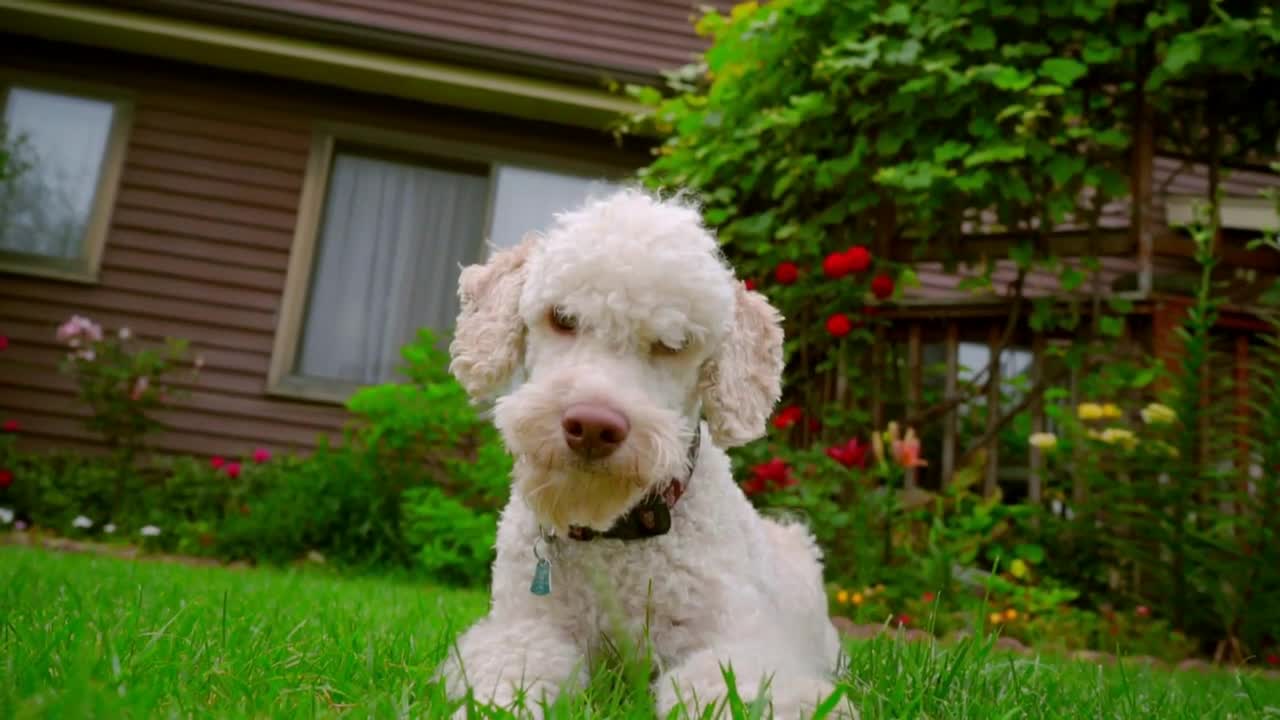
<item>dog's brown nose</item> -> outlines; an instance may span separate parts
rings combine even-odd
[[[625,440],[629,431],[629,422],[623,414],[604,405],[589,403],[578,403],[567,408],[562,416],[562,428],[568,446],[577,454],[587,459],[599,459],[611,455]]]

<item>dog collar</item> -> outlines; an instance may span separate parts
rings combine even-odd
[[[701,420],[695,422],[695,431],[687,452],[688,462],[688,474],[683,478],[673,478],[658,492],[650,492],[634,507],[614,523],[608,530],[601,532],[586,527],[570,526],[567,535],[570,540],[589,541],[599,538],[607,539],[632,540],[646,539],[666,534],[671,529],[671,511],[685,492],[693,474],[701,443]]]

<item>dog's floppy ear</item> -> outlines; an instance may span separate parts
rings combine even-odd
[[[515,247],[495,252],[485,264],[468,266],[462,270],[459,281],[460,310],[450,348],[451,358],[450,371],[474,399],[490,398],[508,381],[521,361],[524,343],[524,324],[518,313],[518,304],[527,272],[526,263],[537,238],[530,233]]]
[[[737,284],[734,320],[727,336],[703,368],[700,383],[703,408],[714,441],[719,447],[727,448],[745,444],[763,435],[769,415],[780,396],[783,365],[783,334],[780,314],[763,296]]]

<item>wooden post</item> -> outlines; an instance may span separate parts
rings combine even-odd
[[[1039,506],[1043,500],[1043,480],[1044,458],[1043,453],[1033,445],[1030,449],[1030,470],[1028,478],[1028,499],[1031,504]],[[1031,372],[1031,386],[1034,390],[1044,379],[1044,366],[1045,344],[1043,335],[1037,334],[1033,341],[1033,358]],[[1043,392],[1033,399],[1030,408],[1032,420],[1032,433],[1045,432],[1046,426],[1043,398]]]
[[[1134,245],[1137,249],[1139,292],[1145,296],[1151,293],[1153,286],[1153,267],[1156,220],[1153,199],[1153,178],[1155,151],[1155,126],[1153,109],[1145,96],[1145,91],[1139,86],[1135,91],[1137,108],[1132,151],[1130,175],[1131,213],[1130,230]]]
[[[922,384],[923,380],[922,367],[921,328],[919,322],[911,324],[909,328],[907,381],[909,386],[907,390],[907,407],[906,416],[913,417],[918,411],[922,402]],[[905,488],[912,489],[918,486],[918,471],[913,468],[906,473],[905,480]]]
[[[943,419],[943,437],[940,486],[944,488],[951,479],[955,470],[958,410],[953,407],[947,411]],[[944,383],[944,402],[951,402],[958,394],[958,326],[954,321],[947,324],[945,343],[945,359],[946,367]]]
[[[993,432],[997,426],[1002,409],[1000,405],[1002,376],[1000,364],[996,355],[999,349],[1000,329],[992,324],[989,334],[989,363],[992,363],[992,371],[988,380],[986,431],[993,434],[988,442],[986,468],[983,490],[984,497],[990,497],[998,490],[999,459],[998,455],[999,439]]]

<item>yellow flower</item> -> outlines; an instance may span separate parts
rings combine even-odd
[[[849,593],[845,590],[839,590],[836,595],[836,599],[837,603],[842,604],[847,604],[849,600]]]
[[[1144,422],[1151,425],[1161,425],[1176,423],[1177,417],[1176,412],[1171,408],[1165,405],[1153,402],[1147,405],[1141,412],[1141,416]]]
[[[1077,415],[1080,420],[1095,420],[1103,418],[1103,410],[1102,406],[1096,403],[1089,402],[1081,403],[1077,408]]]
[[[1057,447],[1058,439],[1053,433],[1043,432],[1038,432],[1030,435],[1029,440],[1029,444],[1033,447],[1045,451],[1051,451]]]
[[[1002,613],[998,612],[994,612],[989,615],[989,620],[991,624],[998,624],[1003,621],[1003,617]]]
[[[854,605],[861,605],[864,601],[864,597],[862,593],[854,592],[851,599]]]
[[[1132,450],[1137,444],[1137,439],[1133,432],[1125,428],[1113,427],[1104,429],[1099,438],[1101,441],[1110,445],[1117,445],[1127,450]]]
[[[1018,617],[1018,612],[1014,608],[1010,608],[1005,611],[1004,616],[1007,621],[1015,621]]]
[[[1119,407],[1112,403],[1108,403],[1101,406],[1102,417],[1106,419],[1117,419],[1123,417],[1123,413]]]
[[[1020,579],[1026,577],[1029,571],[1027,563],[1019,558],[1013,560],[1010,566],[1010,571],[1013,576]]]

